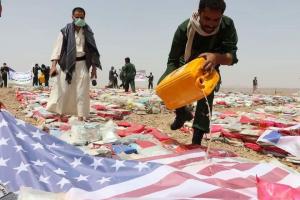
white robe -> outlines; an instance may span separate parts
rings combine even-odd
[[[90,85],[90,79],[88,70],[85,61],[77,61],[75,66],[75,70],[73,71],[71,84],[68,84],[66,80],[66,73],[61,70],[59,66],[57,66],[58,75],[52,78],[54,83],[47,105],[47,111],[54,112],[59,114],[74,115],[82,117],[88,117],[90,110],[90,99],[89,95]],[[79,33],[75,31],[76,49],[76,56],[81,57],[85,55],[84,48],[85,42],[85,38],[83,33],[83,29],[80,29]],[[60,57],[63,39],[63,35],[60,33],[56,42],[52,53],[51,60],[58,60]]]

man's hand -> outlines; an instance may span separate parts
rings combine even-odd
[[[51,69],[50,70],[50,77],[53,77],[57,75],[57,70],[56,65],[52,65]]]
[[[93,66],[92,69],[91,74],[91,78],[97,78],[97,68]]]
[[[218,64],[217,61],[217,54],[213,53],[203,53],[198,56],[198,57],[202,57],[206,60],[205,61],[203,68],[203,72],[206,73],[212,73],[212,71],[216,68],[214,67]]]

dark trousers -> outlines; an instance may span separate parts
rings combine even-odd
[[[113,81],[113,88],[118,88],[118,81],[119,80],[115,79]]]
[[[193,127],[195,129],[200,129],[198,130],[205,132],[203,133],[207,133],[210,131],[209,128],[209,114],[208,107],[206,103],[206,99],[204,98],[197,102],[196,110],[194,118]],[[208,96],[207,97],[208,102],[210,109],[211,114],[212,112],[213,102],[214,96],[214,92],[213,92]]]
[[[122,81],[121,85],[119,86],[121,89],[121,86],[124,90],[125,88],[125,83]]]
[[[153,89],[153,82],[149,82],[148,87],[148,89]]]
[[[129,79],[131,80],[126,80],[125,83],[125,92],[128,92],[129,90],[129,85],[130,85],[132,92],[136,92],[135,89],[135,83],[134,79]]]
[[[2,75],[3,83],[3,87],[7,87],[7,75]]]
[[[194,118],[193,125],[193,129],[197,129],[199,131],[204,133],[208,133],[210,131],[209,128],[209,115],[206,99],[204,98],[198,101],[197,100],[197,104]],[[188,111],[187,107],[186,106],[176,109],[175,114],[176,112],[176,116],[184,116]],[[212,92],[207,98],[211,113],[212,113],[212,109],[214,96],[214,92]]]
[[[49,76],[45,76],[45,87],[48,87],[49,85]]]
[[[204,133],[208,133],[210,132],[209,113],[208,104],[210,109],[210,113],[212,113],[212,109],[214,96],[214,92],[212,92],[208,97],[207,95],[208,106],[206,100],[205,98],[204,98],[198,101],[197,104],[193,123],[193,127],[194,131],[192,140],[192,144],[199,144],[200,146]],[[188,112],[186,107],[182,107],[177,109],[176,110],[176,116],[186,116],[187,111]]]
[[[33,86],[38,86],[39,85],[38,78],[39,77],[35,76],[33,78]]]

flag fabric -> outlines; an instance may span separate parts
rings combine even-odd
[[[300,155],[300,124],[299,124],[286,128],[267,130],[258,138],[257,142],[264,144],[273,145],[279,148],[284,150],[294,156],[299,157]]]
[[[275,199],[274,196],[276,196],[276,200],[284,200],[289,199],[296,200],[300,200],[300,192],[299,188],[298,190],[287,185],[278,184],[270,183],[263,181],[258,178],[257,179],[258,200],[271,200]]]
[[[136,72],[135,81],[140,82],[142,82],[147,81],[146,74],[146,70],[137,70]]]
[[[84,154],[81,150],[37,129],[33,126],[15,118],[5,110],[0,111],[0,182],[6,185],[13,191],[19,191],[22,186],[49,192],[66,192],[66,199],[74,200],[91,199],[139,198],[148,199],[181,199],[185,198],[210,199],[257,199],[256,176],[266,181],[274,183],[287,184],[295,188],[300,188],[300,175],[273,164],[249,162],[236,157],[226,151],[214,150],[210,153],[210,159],[206,160],[206,152],[200,149],[179,154],[160,156],[138,161],[129,161],[95,157]]]
[[[14,72],[16,72],[12,67],[8,67],[9,71]]]
[[[9,73],[9,77],[10,83],[12,83],[22,85],[31,83],[32,79],[33,78],[32,73],[31,71],[25,72],[17,72],[12,69],[12,71],[10,68]]]

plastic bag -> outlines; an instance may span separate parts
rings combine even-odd
[[[100,130],[100,124],[96,123],[85,123],[83,124],[77,124],[72,126],[71,131],[71,138],[74,143],[80,145],[92,142],[101,140],[102,138]]]
[[[61,193],[53,193],[36,190],[31,188],[23,187],[20,190],[19,196],[18,200],[42,200],[40,199],[47,200],[65,200],[65,194]]]
[[[115,129],[116,131],[116,126],[113,121],[110,120],[110,121],[106,123],[103,127],[100,128],[101,136],[102,134],[102,139],[104,143],[111,143],[116,141],[120,138],[119,137],[115,132],[116,132]]]

